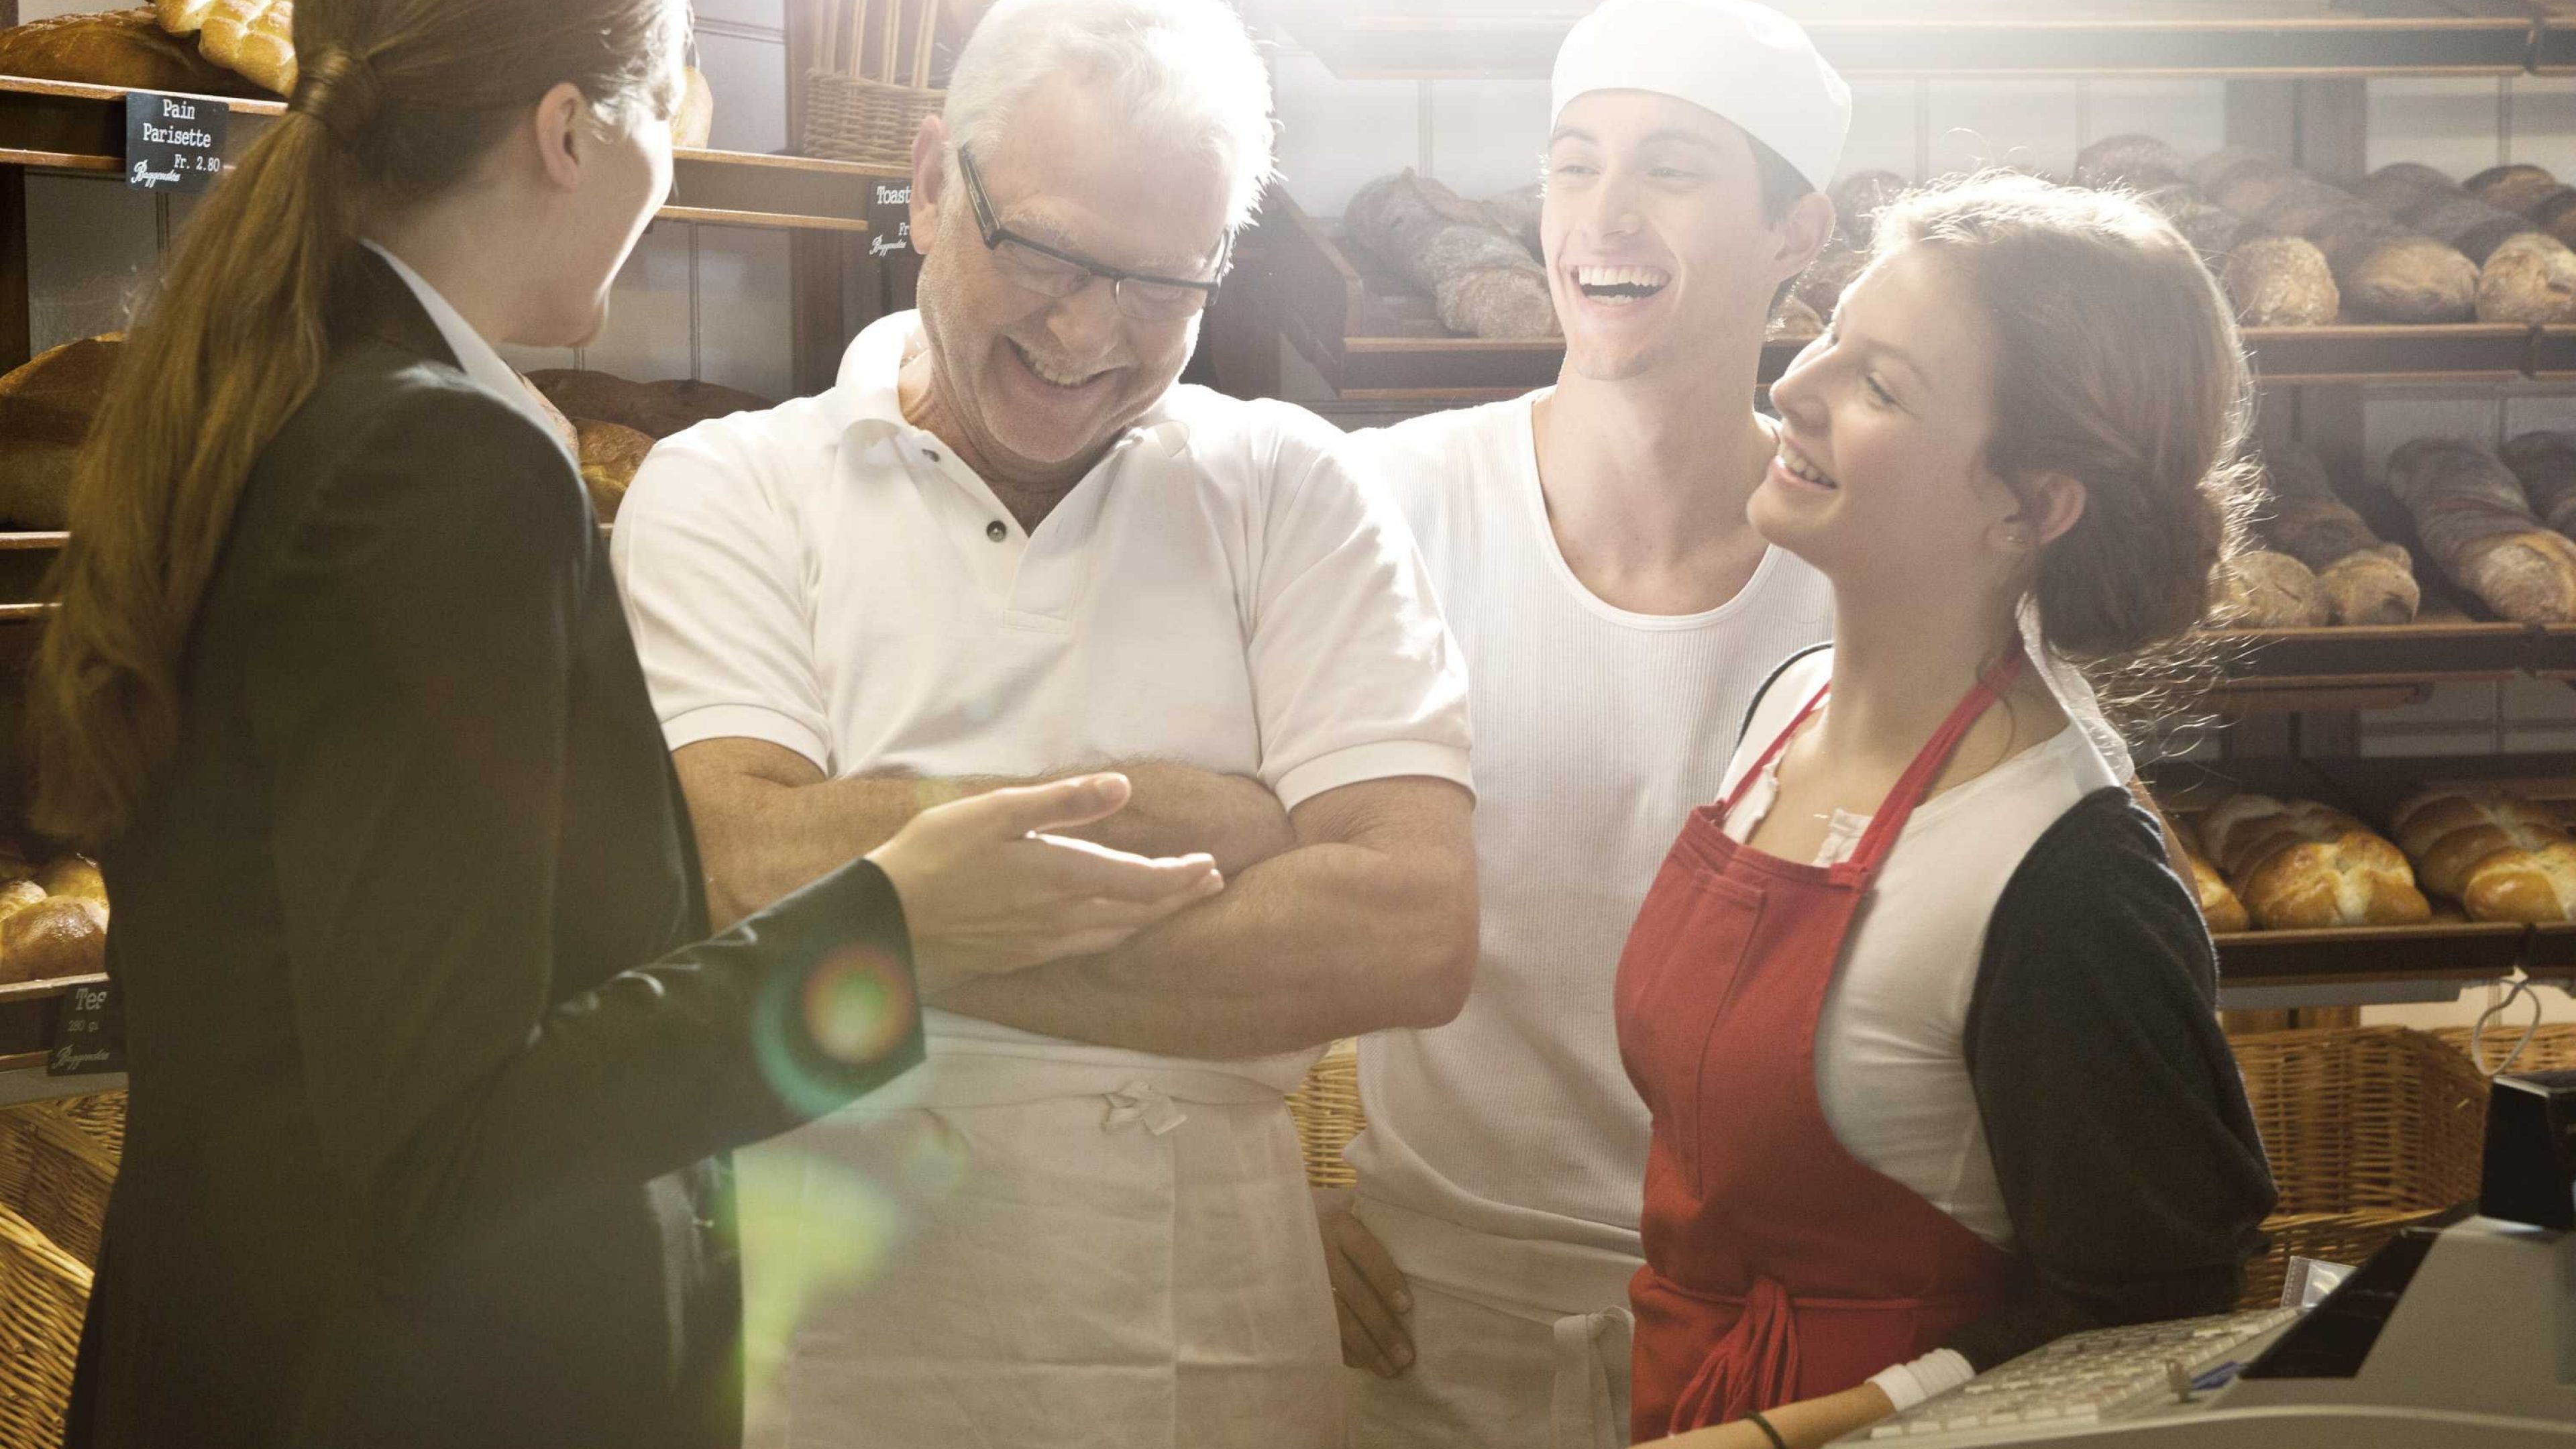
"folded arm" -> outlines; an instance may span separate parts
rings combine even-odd
[[[1006,787],[1093,773],[1076,769],[1026,780],[997,777],[934,778],[885,774],[830,781],[813,761],[785,747],[752,738],[724,738],[683,746],[674,757],[690,806],[708,879],[710,912],[720,924],[739,919],[883,844],[920,812],[941,803]],[[1152,859],[1206,852],[1229,878],[1293,844],[1288,814],[1259,781],[1165,762],[1144,761],[1096,767],[1126,774],[1133,790],[1125,807],[1105,820],[1063,834]]]
[[[969,984],[936,1004],[1005,1025],[1087,1042],[1192,1057],[1224,1060],[1298,1049],[1377,1029],[1440,1025],[1463,1009],[1477,953],[1477,889],[1471,827],[1472,796],[1448,780],[1409,777],[1347,785],[1304,801],[1292,814],[1297,846],[1233,878],[1227,890],[1139,934],[1117,951]]]

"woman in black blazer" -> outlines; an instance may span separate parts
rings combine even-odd
[[[1126,798],[1114,775],[990,795],[925,813],[897,840],[709,942],[693,840],[578,471],[483,339],[577,346],[597,330],[610,280],[668,189],[684,0],[304,0],[295,19],[304,77],[290,110],[201,208],[133,341],[88,451],[31,706],[42,828],[100,846],[116,909],[109,961],[125,1010],[131,1089],[127,1142],[83,1347],[69,1443],[102,1446],[715,1446],[739,1440],[739,1296],[722,1154],[863,1094],[918,1060],[918,1000],[967,977],[1103,947],[1219,885],[1205,857],[1150,862],[1031,834],[1099,819]]]

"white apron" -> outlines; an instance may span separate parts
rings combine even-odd
[[[932,1062],[879,1096],[741,1155],[752,1449],[961,1449],[965,1446],[1115,1446],[1132,1449],[1332,1449],[1343,1436],[1342,1375],[1330,1290],[1292,1122],[1276,1084],[1196,1063],[1157,1068],[945,1051],[936,1043]]]
[[[1626,1287],[1640,1260],[1600,1249],[1558,1242],[1497,1237],[1362,1196],[1354,1210],[1406,1275],[1415,1306],[1408,1322],[1416,1348],[1415,1366],[1392,1380],[1349,1369],[1353,1449],[1623,1449],[1629,1442],[1630,1315]]]

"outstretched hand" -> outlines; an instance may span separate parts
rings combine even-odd
[[[1046,833],[1077,828],[1113,815],[1129,799],[1130,785],[1122,774],[1099,774],[1034,786],[995,790],[925,810],[868,857],[886,873],[902,904],[912,939],[918,987],[930,998],[971,979],[1110,950],[1144,928],[1222,890],[1225,880],[1208,854],[1152,859]]]

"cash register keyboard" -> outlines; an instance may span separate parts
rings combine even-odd
[[[2114,1420],[2160,1404],[2177,1403],[2196,1388],[2211,1387],[2241,1359],[2239,1348],[2297,1318],[2299,1310],[2287,1307],[2099,1330],[2071,1335],[2009,1362],[1957,1388],[1935,1396],[1872,1427],[1868,1440],[1919,1441],[1919,1436],[1976,1431],[1980,1441]]]

